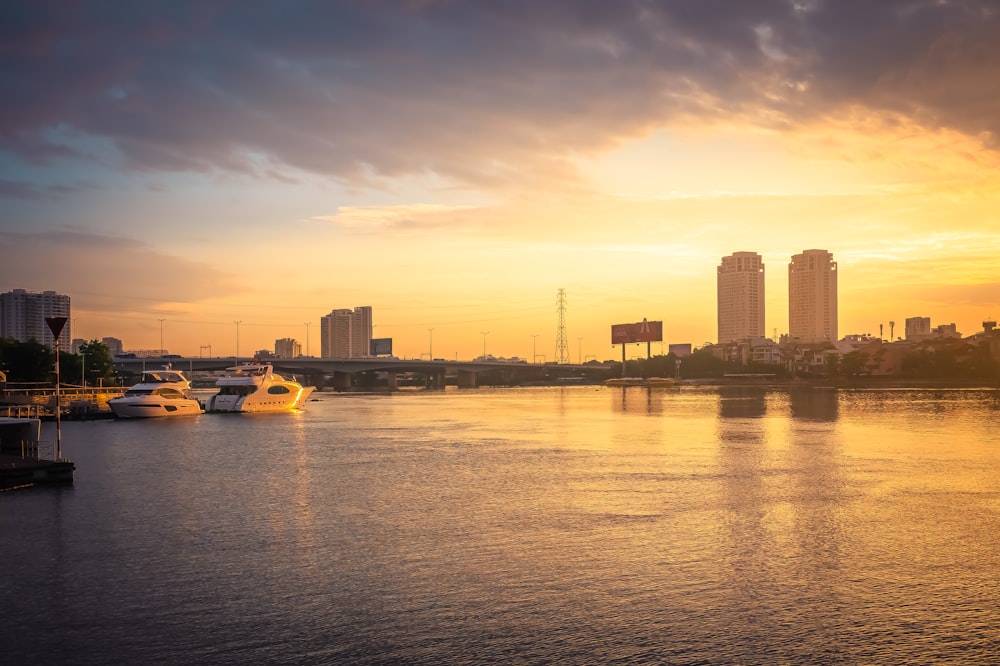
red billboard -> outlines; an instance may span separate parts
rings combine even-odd
[[[611,330],[612,345],[648,342],[659,342],[663,340],[662,333],[662,321],[648,321],[644,318],[643,321],[636,323],[612,325]]]

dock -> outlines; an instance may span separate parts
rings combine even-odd
[[[40,418],[10,417],[0,416],[0,491],[36,486],[42,484],[72,484],[75,467],[74,462],[64,459],[55,460],[55,443],[40,440]]]

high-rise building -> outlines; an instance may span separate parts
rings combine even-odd
[[[372,320],[372,308],[368,306],[361,306],[354,309],[335,309],[328,315],[321,317],[321,358],[365,358],[371,356]]]
[[[930,337],[931,333],[931,321],[929,317],[910,317],[905,320],[905,338],[908,340],[915,340]]]
[[[789,334],[791,338],[806,342],[838,341],[837,263],[833,261],[833,255],[826,250],[806,250],[802,253],[793,256],[789,265]]]
[[[301,356],[301,344],[294,339],[290,338],[275,339],[274,353],[277,359],[292,359]]]
[[[108,349],[111,356],[114,357],[119,356],[123,354],[123,344],[122,340],[114,337],[104,337],[101,341]]]
[[[756,337],[764,337],[765,315],[764,295],[765,267],[759,254],[752,252],[736,252],[729,256],[723,257],[717,271],[718,340],[720,344],[739,341]]]
[[[9,337],[24,343],[33,340],[50,347],[54,346],[53,336],[45,321],[46,317],[65,317],[71,321],[70,297],[53,291],[31,292],[21,289],[14,290],[0,294],[0,337]],[[60,346],[63,350],[69,351],[72,338],[70,321],[67,321],[59,336]]]

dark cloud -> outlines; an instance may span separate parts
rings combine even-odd
[[[82,154],[67,136],[96,136],[112,144],[132,169],[198,171],[225,170],[271,176],[279,164],[359,183],[408,174],[437,173],[469,184],[493,186],[573,175],[565,157],[602,149],[682,116],[710,118],[757,113],[792,125],[856,105],[911,115],[932,126],[953,128],[974,135],[1000,137],[1000,6],[988,0],[670,0],[492,1],[430,0],[405,2],[292,0],[273,2],[83,0],[79,2],[5,2],[0,16],[0,150],[35,161]]]

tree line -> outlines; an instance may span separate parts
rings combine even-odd
[[[36,383],[55,384],[55,353],[51,348],[34,340],[24,342],[9,338],[0,338],[0,369],[6,376],[8,383]],[[76,354],[60,350],[60,381],[64,384],[81,384],[83,379],[87,385],[111,385],[116,383],[116,374],[109,347],[97,339],[83,343]]]

